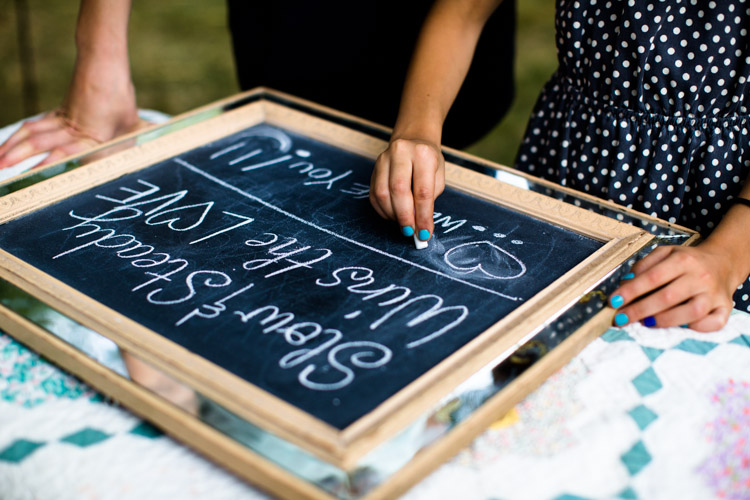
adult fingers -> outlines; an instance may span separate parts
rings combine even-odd
[[[413,190],[416,227],[419,239],[425,241],[433,234],[434,226],[434,201],[437,196],[435,191],[437,182],[436,175],[439,169],[439,159],[432,148],[425,144],[417,144],[415,148],[415,157],[413,181]]]
[[[92,147],[95,143],[95,141],[88,139],[80,139],[77,141],[59,146],[50,151],[50,153],[44,160],[34,167],[35,168],[51,164],[56,162],[64,158],[83,151]]]
[[[624,308],[619,309],[616,321],[621,324],[627,319],[627,323],[636,322],[645,318],[666,317],[662,313],[677,308],[683,303],[695,295],[695,287],[690,277],[683,275],[661,288],[639,299],[635,300]],[[659,326],[673,326],[664,324],[660,321]],[[703,315],[709,312],[704,310]],[[690,316],[693,320],[698,318]]]
[[[731,307],[724,306],[715,308],[712,312],[699,320],[688,322],[688,326],[695,331],[704,332],[713,332],[721,329],[727,324],[731,311]]]
[[[389,186],[392,211],[396,220],[401,227],[414,229],[414,200],[411,189],[413,172],[411,160],[407,158],[392,158],[389,179]]]
[[[688,268],[685,261],[689,258],[686,254],[674,251],[674,247],[665,247],[668,252],[658,249],[645,258],[652,257],[644,266],[638,267],[639,262],[633,269],[635,277],[621,284],[619,288],[614,291],[610,297],[610,305],[616,308],[629,304],[639,297],[649,293],[669,283],[685,272]]]
[[[0,169],[8,167],[37,154],[49,151],[62,145],[79,139],[73,136],[64,128],[51,129],[51,130],[31,135],[8,150],[0,161]]]
[[[668,257],[674,252],[676,247],[672,246],[659,246],[635,264],[631,270],[633,273],[638,274],[642,273],[653,267]]]
[[[376,161],[371,178],[369,197],[372,206],[381,217],[385,219],[394,219],[390,197],[389,180],[390,161],[388,156],[385,152],[380,154]]]
[[[687,324],[709,329],[699,331],[714,331],[717,324],[720,329],[728,318],[728,313],[731,309],[731,305],[720,305],[709,293],[702,293],[694,296],[682,303],[659,314],[654,316],[644,323],[648,326],[664,327],[679,326]],[[722,311],[727,311],[726,318],[721,314]]]
[[[443,193],[445,186],[445,171],[444,160],[441,154],[439,160],[438,169],[435,178],[435,198],[439,197]]]
[[[19,143],[25,140],[30,136],[37,133],[46,132],[56,128],[62,128],[62,122],[54,114],[50,113],[37,120],[29,121],[24,122],[19,129],[8,138],[0,147],[0,159],[9,150]]]

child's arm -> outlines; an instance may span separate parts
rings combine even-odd
[[[484,24],[502,0],[437,0],[428,15],[420,34],[404,88],[399,113],[389,146],[377,159],[371,180],[370,199],[374,208],[382,217],[398,221],[405,235],[410,236],[416,230],[425,241],[433,232],[433,201],[444,190],[444,163],[440,149],[442,125],[468,71],[479,36]]]
[[[74,74],[65,100],[60,110],[46,115],[39,120],[27,122],[0,147],[0,169],[10,166],[37,154],[49,151],[50,155],[42,163],[50,163],[136,128],[139,123],[128,58],[127,34],[131,0],[82,0],[76,30],[76,40],[77,54]]]
[[[723,327],[727,321],[732,308],[732,297],[738,286],[748,279],[750,272],[750,206],[736,204],[731,208],[707,239],[695,247],[685,247],[671,246],[659,247],[633,267],[634,279],[624,282],[612,295],[610,302],[617,296],[623,298],[624,306],[617,313],[626,315],[616,323],[643,321],[648,325],[661,327],[687,325],[698,331],[714,331]],[[739,197],[750,199],[750,181],[746,181]]]

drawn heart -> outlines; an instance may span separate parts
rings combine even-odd
[[[201,224],[212,207],[215,202],[212,201],[161,211],[147,218],[144,222],[148,225],[154,225],[167,224],[169,228],[175,231],[186,231],[196,227]],[[196,221],[184,227],[175,227],[175,223],[184,219],[189,221],[194,218]],[[164,218],[165,214],[175,214],[181,212],[178,217]]]
[[[445,253],[444,260],[453,270],[467,274],[477,271],[491,279],[514,279],[524,275],[527,267],[517,258],[505,250],[487,241],[465,243],[452,248]]]

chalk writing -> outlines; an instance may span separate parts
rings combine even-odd
[[[295,314],[291,312],[281,312],[277,306],[267,305],[248,312],[234,311],[244,324],[258,317],[258,323],[264,327],[262,334],[274,333],[280,335],[290,346],[303,346],[315,341],[320,337],[326,336],[331,337],[312,348],[307,347],[289,352],[280,359],[279,366],[283,369],[291,369],[307,363],[300,371],[298,377],[300,384],[312,390],[327,391],[342,389],[351,383],[355,377],[355,372],[337,359],[338,354],[347,349],[357,349],[348,359],[353,366],[364,369],[371,369],[383,366],[392,358],[392,350],[381,344],[369,341],[356,341],[339,343],[343,338],[343,334],[338,330],[324,327],[313,321],[294,322]],[[326,352],[327,367],[321,367],[309,361]],[[330,372],[336,373],[332,376],[328,373],[326,377],[335,380],[325,382],[312,380],[313,377],[321,378],[315,372]]]
[[[302,246],[295,246],[298,242],[296,238],[288,237],[283,240],[280,244],[276,244],[280,238],[275,234],[271,233],[266,233],[267,241],[259,240],[247,240],[244,244],[250,247],[263,247],[271,245],[276,245],[267,249],[267,253],[274,258],[263,258],[246,261],[241,266],[247,270],[257,270],[273,264],[277,264],[283,261],[289,265],[265,275],[264,277],[267,278],[285,273],[295,269],[304,268],[310,268],[312,264],[320,262],[332,256],[332,252],[328,249],[323,248],[315,249],[308,245]],[[307,260],[302,261],[290,259],[289,257],[305,253]],[[294,247],[287,250],[283,250],[288,247]]]
[[[212,319],[218,317],[219,315],[227,310],[225,303],[229,300],[240,295],[255,286],[253,282],[243,287],[220,299],[215,301],[211,304],[202,304],[178,320],[175,324],[175,326],[179,326],[183,324],[193,317],[198,317],[206,319]]]
[[[341,189],[341,193],[349,194],[353,195],[353,199],[369,199],[369,186],[365,184],[354,182],[349,189]]]
[[[343,283],[342,278],[355,283],[346,286],[347,290],[353,294],[362,295],[361,301],[365,301],[380,297],[385,299],[376,304],[381,308],[386,308],[386,313],[371,323],[368,328],[375,330],[397,314],[418,311],[417,315],[405,324],[409,328],[417,326],[441,315],[448,315],[448,321],[441,323],[439,327],[418,340],[413,341],[406,344],[407,348],[417,347],[442,335],[460,324],[469,314],[468,308],[463,305],[443,307],[444,300],[436,295],[428,294],[412,297],[412,290],[408,287],[396,285],[392,283],[380,288],[367,288],[375,282],[374,272],[370,269],[363,267],[345,267],[337,269],[332,273],[330,282],[319,278],[315,283],[322,287],[334,287]],[[420,311],[420,306],[427,308]]]
[[[438,200],[434,214],[435,234],[427,250],[417,251],[391,225],[379,220],[368,203],[371,160],[266,124],[245,130],[69,198],[0,229],[0,244],[65,283],[180,346],[337,427],[345,427],[459,349],[511,311],[525,299],[599,248],[577,235],[450,189]],[[579,252],[566,260],[569,248]]]
[[[225,211],[223,211],[224,214],[236,218],[241,219],[241,222],[223,229],[213,232],[201,238],[194,240],[189,243],[191,245],[207,240],[219,235],[233,230],[248,224],[254,221],[253,218],[240,215]]]
[[[434,212],[433,217],[436,228],[443,229],[443,233],[448,233],[459,228],[465,224],[466,224],[467,220],[463,219],[453,220],[450,215],[444,215],[438,212]]]

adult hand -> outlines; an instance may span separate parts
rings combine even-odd
[[[610,305],[618,308],[614,323],[619,326],[640,321],[647,326],[665,327],[687,325],[693,330],[705,332],[716,331],[727,323],[733,304],[732,297],[737,287],[745,277],[738,277],[731,256],[720,247],[706,242],[694,247],[668,246],[659,247],[635,265],[632,270],[633,278],[625,281],[610,297]]]
[[[419,240],[426,241],[432,236],[434,227],[433,216],[434,201],[443,192],[445,185],[444,159],[438,144],[423,140],[398,138],[391,141],[387,149],[377,157],[371,180],[370,191],[370,202],[381,217],[399,222],[404,236],[412,236],[416,230]]]
[[[107,78],[107,74],[93,71],[77,70],[63,107],[44,115],[41,119],[25,122],[4,144],[0,145],[0,169],[6,168],[37,154],[50,152],[40,165],[50,164],[70,155],[75,154],[137,128],[140,126],[133,87],[129,80]]]
[[[0,146],[0,169],[9,167],[37,154],[49,152],[48,156],[37,166],[52,163],[66,156],[74,154],[94,146],[101,141],[94,137],[80,131],[77,127],[67,120],[61,111],[57,110],[46,114],[39,120],[25,122],[5,143]]]

